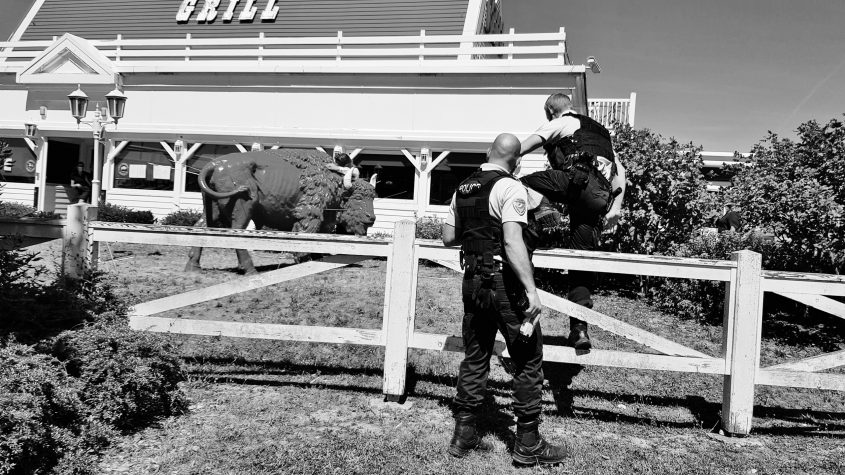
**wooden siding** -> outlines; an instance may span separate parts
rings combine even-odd
[[[427,34],[461,34],[469,1],[443,0],[429,0],[425,2],[413,0],[279,0],[276,4],[280,9],[275,21],[262,22],[259,18],[268,0],[255,1],[258,11],[254,22],[241,22],[236,19],[246,2],[241,0],[235,11],[235,20],[226,23],[220,20],[229,3],[221,0],[217,18],[213,23],[198,23],[197,18],[205,1],[199,0],[188,22],[177,23],[176,16],[182,2],[178,0],[149,0],[141,2],[134,0],[47,0],[24,33],[22,40],[48,40],[67,32],[88,39],[113,39],[119,34],[128,39],[157,38],[183,38],[189,33],[196,38],[257,37],[261,31],[271,37],[302,37],[335,36],[339,30],[346,36],[416,35],[424,28]]]
[[[2,188],[0,188],[0,201],[4,201],[20,203],[32,206],[34,203],[34,193],[35,185],[29,183],[1,182]]]

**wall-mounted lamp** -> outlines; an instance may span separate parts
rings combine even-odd
[[[251,147],[251,151],[259,151],[263,150],[263,147],[261,143],[255,142],[254,142]]]
[[[34,123],[27,122],[26,124],[25,122],[25,136],[30,139],[35,139],[37,135],[38,131],[38,126]]]
[[[184,149],[184,141],[180,138],[174,142],[174,146],[173,148],[174,154],[180,157],[181,157],[182,153]]]
[[[430,150],[427,148],[422,148],[420,154],[420,166],[421,170],[425,170],[427,166],[430,162],[431,156]]]
[[[40,106],[39,110],[41,119],[44,120],[46,120],[47,108],[46,106]]]
[[[601,72],[601,69],[595,57],[590,55],[587,59],[587,67],[589,67],[592,72],[596,74]]]
[[[337,146],[334,146],[332,157],[336,159],[338,156],[344,152],[343,147],[339,145],[335,145]]]

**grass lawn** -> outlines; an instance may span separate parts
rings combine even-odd
[[[752,437],[727,439],[711,432],[719,423],[723,379],[716,376],[547,364],[541,431],[549,438],[571,447],[574,456],[563,465],[546,469],[513,467],[509,453],[514,431],[509,377],[497,362],[493,363],[487,408],[480,427],[494,446],[493,454],[474,454],[460,461],[444,453],[453,429],[450,407],[460,354],[411,350],[406,403],[399,405],[381,401],[383,352],[381,348],[172,335],[190,368],[190,380],[184,387],[192,402],[189,413],[119,439],[103,456],[100,468],[103,473],[230,474],[559,473],[608,474],[624,473],[757,474],[845,473],[845,395],[835,392],[758,386]],[[385,261],[369,260],[353,266],[168,312],[161,315],[236,321],[370,328],[381,328],[384,294]],[[205,249],[202,273],[182,273],[187,257],[185,248],[114,244],[102,247],[100,267],[133,304],[237,278],[235,252]],[[598,296],[596,310],[714,356],[720,352],[722,330],[657,312],[641,302],[611,294]],[[424,266],[420,268],[415,327],[419,331],[460,335],[459,275],[442,267]],[[764,340],[761,358],[765,365],[821,353],[820,349]],[[590,331],[598,348],[648,352],[637,344],[595,328]],[[569,320],[558,313],[544,314],[543,326],[547,344],[561,344]],[[256,251],[253,256],[260,271],[291,263],[285,254]]]

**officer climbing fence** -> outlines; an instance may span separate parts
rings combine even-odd
[[[461,337],[419,332],[414,329],[418,263],[423,258],[460,272],[458,250],[431,240],[415,239],[415,222],[398,221],[392,238],[380,238],[275,232],[96,222],[96,209],[80,203],[69,207],[67,220],[46,221],[0,218],[0,235],[17,235],[44,240],[63,239],[63,270],[71,278],[80,276],[86,268],[95,267],[98,242],[115,242],[321,253],[331,256],[273,271],[136,305],[131,311],[130,324],[135,330],[171,333],[378,346],[385,347],[383,392],[389,399],[398,400],[404,393],[409,348],[463,352]],[[845,365],[845,350],[767,367],[759,367],[763,292],[774,292],[845,319],[845,304],[825,296],[845,296],[845,276],[768,271],[761,270],[761,255],[748,251],[735,252],[729,261],[569,250],[542,250],[533,254],[535,267],[721,281],[726,285],[723,347],[720,355],[708,355],[549,293],[539,292],[543,305],[646,346],[660,354],[595,350],[577,353],[573,348],[545,345],[544,360],[554,362],[652,370],[718,374],[724,375],[723,430],[733,434],[748,434],[751,428],[754,393],[757,384],[845,391],[845,375],[823,371]],[[157,313],[346,266],[373,257],[387,257],[383,322],[381,330],[218,321],[155,317]],[[507,358],[504,341],[497,341],[495,353]]]

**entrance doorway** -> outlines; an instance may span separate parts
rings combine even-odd
[[[81,141],[73,141],[73,139],[58,140],[52,138],[49,140],[46,175],[46,180],[48,184],[59,185],[69,185],[71,176],[76,170],[76,165],[81,159],[80,153]]]

